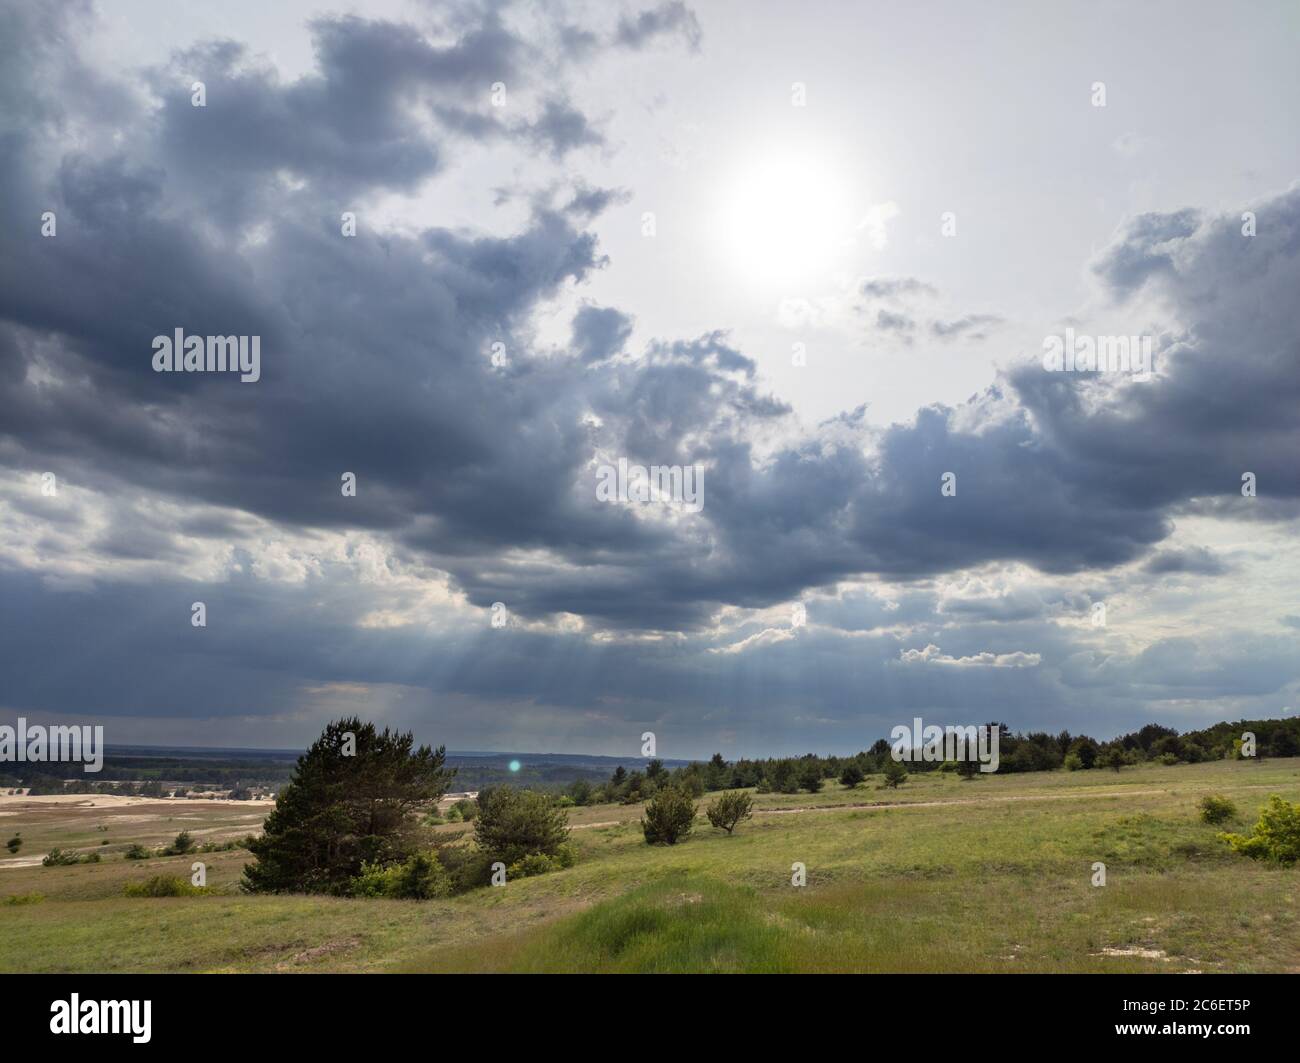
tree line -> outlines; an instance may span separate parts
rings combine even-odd
[[[1180,734],[1176,729],[1153,723],[1105,742],[1071,731],[1015,733],[1004,723],[990,722],[999,731],[999,774],[1057,770],[1099,770],[1151,762],[1164,764],[1193,763],[1241,756],[1242,733],[1249,732],[1256,736],[1256,757],[1290,757],[1300,755],[1300,719],[1223,721],[1205,729]],[[641,803],[669,784],[695,797],[722,790],[755,788],[758,792],[787,793],[818,792],[827,779],[837,779],[852,787],[870,775],[884,774],[887,785],[900,774],[888,740],[881,738],[865,751],[849,756],[822,756],[810,753],[799,757],[727,760],[718,752],[707,762],[694,762],[670,771],[661,760],[650,760],[644,770],[628,770],[620,765],[603,785],[577,779],[565,792],[569,801],[576,805],[608,803]],[[913,761],[906,763],[905,772],[954,771],[970,776],[972,763]]]

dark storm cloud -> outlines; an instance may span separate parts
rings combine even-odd
[[[1101,257],[1100,273],[1117,283],[1212,284],[1218,303],[1209,317],[1189,298],[1168,384],[1127,389],[1099,404],[1085,398],[1094,381],[1023,367],[964,407],[923,409],[912,423],[790,444],[758,459],[752,441],[789,412],[757,384],[754,363],[719,334],[654,344],[637,360],[608,358],[625,344],[631,322],[617,307],[579,312],[567,359],[534,357],[522,328],[537,304],[603,265],[593,236],[577,227],[587,210],[554,211],[538,203],[524,229],[510,236],[476,236],[434,227],[411,236],[338,235],[338,202],[310,180],[300,188],[267,181],[245,222],[265,230],[254,244],[195,212],[194,175],[215,154],[236,170],[291,168],[399,188],[414,178],[404,107],[428,91],[477,94],[488,70],[510,72],[522,49],[491,14],[451,46],[431,46],[404,27],[351,18],[313,23],[320,65],[316,75],[283,87],[270,72],[236,63],[237,45],[199,47],[213,77],[206,112],[176,93],[164,98],[155,141],[133,159],[67,152],[50,171],[30,152],[6,160],[7,208],[20,253],[5,260],[0,310],[17,327],[6,339],[30,367],[39,359],[56,381],[5,376],[6,433],[27,463],[43,462],[198,502],[235,507],[293,526],[379,529],[449,571],[475,604],[505,601],[525,616],[570,611],[616,626],[690,628],[724,605],[768,605],[859,572],[904,579],[1010,559],[1062,574],[1132,561],[1169,534],[1168,509],[1197,495],[1230,496],[1248,468],[1275,492],[1293,490],[1297,476],[1282,444],[1293,439],[1295,378],[1281,349],[1251,343],[1291,335],[1292,299],[1274,303],[1261,321],[1221,230],[1181,214],[1138,218]],[[595,499],[593,461],[597,452],[647,464],[704,464],[705,511],[689,522],[649,522]],[[193,333],[263,335],[264,376],[257,385],[149,372],[150,337],[179,325]],[[1252,241],[1254,284],[1295,282],[1295,192],[1268,206],[1274,228]],[[874,299],[933,293],[917,278],[874,278],[860,289]],[[43,241],[28,222],[49,202],[64,212],[59,238]],[[1237,314],[1231,375],[1224,387],[1224,330]],[[506,564],[498,554],[513,549],[546,551],[548,560]],[[358,498],[339,497],[341,472],[358,474]],[[509,363],[494,367],[487,355],[492,342],[505,343]],[[911,319],[884,309],[883,327],[905,330]],[[940,495],[944,473],[957,475],[957,497]],[[222,119],[216,101],[242,119]]]
[[[67,72],[74,27],[5,8],[12,58],[27,68],[6,103],[0,164],[7,251],[0,261],[0,461],[17,473],[42,468],[111,497],[157,496],[192,509],[187,524],[149,529],[147,511],[107,506],[108,527],[86,532],[89,551],[125,562],[176,557],[186,535],[239,543],[253,514],[293,534],[364,528],[449,578],[474,606],[503,601],[517,618],[576,613],[596,628],[706,631],[724,606],[769,607],[865,573],[898,585],[997,561],[1070,575],[1146,559],[1188,507],[1216,505],[1221,516],[1257,518],[1279,499],[1297,499],[1297,285],[1300,281],[1300,192],[1259,204],[1260,235],[1243,239],[1234,218],[1147,214],[1120,230],[1095,269],[1121,304],[1144,288],[1171,313],[1157,380],[1132,386],[1023,364],[964,405],[925,407],[910,421],[874,430],[854,411],[795,437],[789,406],[766,391],[754,362],[720,330],[631,350],[628,309],[582,305],[560,350],[532,349],[537,308],[580,285],[605,263],[587,221],[626,197],[580,185],[558,210],[538,201],[515,232],[487,235],[439,226],[376,236],[364,209],[382,191],[411,189],[475,140],[511,138],[538,154],[594,142],[592,128],[562,107],[546,136],[487,110],[489,83],[527,77],[529,51],[489,12],[450,43],[433,45],[404,26],[350,18],[314,22],[318,70],[288,85],[230,42],[198,46],[151,79],[161,109],[128,114],[129,144],[66,138],[56,117],[97,107]],[[573,706],[619,696],[672,717],[715,703],[737,729],[796,704],[833,718],[865,690],[889,690],[894,705],[997,703],[1024,710],[1134,679],[1156,688],[1178,654],[1119,664],[1069,656],[1069,640],[1043,623],[1084,603],[1046,594],[995,601],[812,601],[808,616],[828,629],[716,655],[669,640],[608,645],[514,629],[493,645],[486,629],[429,638],[413,629],[361,630],[349,586],[286,588],[242,577],[225,587],[107,585],[58,597],[9,572],[6,665],[27,659],[39,634],[116,631],[69,674],[24,675],[10,704],[74,706],[117,681],[115,710],[165,714],[197,696],[207,711],[265,710],[291,697],[303,680],[393,683],[481,698],[533,697]],[[703,512],[654,521],[595,497],[597,459],[705,466]],[[259,383],[150,371],[151,337],[179,326],[194,334],[260,334],[264,372]],[[1284,678],[1280,649],[1254,660],[1232,648],[1199,687],[1256,697]],[[187,643],[175,610],[204,595],[240,623],[210,626],[208,642]],[[918,278],[875,278],[860,288],[867,300],[934,295]],[[987,654],[1040,654],[1038,668],[979,669],[947,662]],[[889,628],[958,618],[963,629],[907,640]],[[23,510],[35,537],[54,535],[58,502]],[[202,660],[232,676],[222,689],[192,693]],[[190,108],[188,77],[209,77],[207,109]],[[898,653],[932,643],[943,656],[904,663]],[[1240,496],[1242,472],[1256,472],[1264,499]],[[39,237],[41,211],[58,212],[59,236]],[[340,236],[339,213],[358,210],[358,236]],[[339,495],[344,470],[358,474],[357,498]],[[956,496],[940,493],[947,472],[956,475]],[[1266,679],[1245,679],[1251,661],[1266,668]],[[141,679],[140,660],[166,662]],[[1115,708],[1140,723],[1138,703]]]
[[[0,594],[11,607],[0,613],[0,636],[13,660],[45,662],[73,629],[96,634],[53,666],[11,669],[5,705],[16,712],[87,713],[113,731],[115,717],[239,721],[235,744],[260,744],[265,720],[282,736],[288,720],[305,715],[300,737],[307,741],[331,707],[331,684],[348,685],[373,719],[416,727],[423,737],[471,748],[498,745],[528,728],[519,718],[544,717],[572,748],[635,749],[642,729],[655,729],[663,756],[707,756],[713,749],[764,754],[860,750],[917,712],[948,723],[982,719],[990,712],[1017,728],[1042,726],[1045,705],[1077,729],[1105,735],[1148,721],[1145,698],[1205,696],[1269,697],[1295,673],[1285,641],[1201,644],[1172,638],[1134,655],[1079,653],[1067,631],[1039,622],[974,624],[941,634],[940,653],[906,662],[901,651],[925,647],[927,636],[861,631],[853,636],[813,626],[756,650],[727,654],[673,640],[595,645],[580,636],[481,626],[429,631],[415,625],[381,631],[356,626],[360,615],[374,600],[364,589],[321,583],[275,585],[245,577],[206,587],[170,582],[103,584],[87,591],[50,593],[33,573],[0,572]],[[1041,662],[1024,668],[958,662],[1029,651]],[[198,597],[208,606],[208,627],[192,628],[188,605]],[[892,611],[921,619],[933,611],[915,599]],[[1198,721],[1192,717],[1166,717],[1184,727]]]

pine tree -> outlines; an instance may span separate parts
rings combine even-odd
[[[383,867],[405,860],[420,848],[419,815],[435,807],[456,772],[444,769],[446,748],[414,747],[413,734],[378,730],[354,717],[330,723],[308,752],[299,758],[292,778],[279,794],[275,810],[267,818],[263,835],[249,843],[257,862],[245,867],[243,886],[249,892],[334,892],[342,890],[366,863]]]

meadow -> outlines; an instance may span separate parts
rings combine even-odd
[[[1202,795],[1223,793],[1240,812],[1227,829],[1246,831],[1271,793],[1300,802],[1300,758],[979,777],[968,782],[947,774],[914,775],[898,790],[882,789],[878,775],[852,791],[829,779],[820,794],[755,795],[755,816],[729,835],[711,830],[701,813],[691,838],[671,848],[646,846],[638,826],[641,806],[599,805],[569,810],[578,860],[573,867],[444,900],[418,901],[243,895],[237,883],[250,854],[241,850],[127,861],[122,855],[132,842],[160,846],[187,829],[202,843],[247,835],[270,808],[227,802],[0,797],[0,834],[21,833],[25,844],[17,859],[0,856],[0,972],[500,971],[1300,972],[1300,869],[1257,863],[1232,853],[1197,815]],[[163,872],[187,877],[193,860],[206,862],[210,894],[175,898],[125,898],[122,886]],[[42,868],[34,859],[55,846],[102,853],[100,863]],[[1092,886],[1095,862],[1106,864],[1106,885]],[[791,885],[794,863],[806,867],[806,886]]]

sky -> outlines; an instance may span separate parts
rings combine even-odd
[[[103,724],[107,742],[285,748],[308,744],[330,718],[355,713],[450,748],[637,755],[647,731],[668,758],[856,752],[911,719],[1112,736],[1153,721],[1183,729],[1300,712],[1300,76],[1296,5],[1029,3],[365,3],[0,2],[0,721]],[[157,337],[257,337],[258,373],[157,371]],[[696,470],[696,499],[601,495],[602,473],[620,465]],[[1150,350],[1151,370],[1045,364],[1052,338]]]

